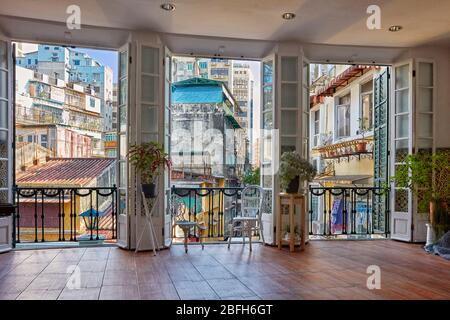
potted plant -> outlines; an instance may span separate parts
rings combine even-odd
[[[361,135],[361,140],[360,140],[357,142],[355,147],[356,151],[357,152],[361,153],[366,152],[366,147],[365,134],[369,131],[367,127],[366,129],[365,122],[369,119],[366,117],[362,118],[360,118],[358,119],[359,125],[359,129],[356,133]]]
[[[286,224],[284,228],[284,240],[289,241],[290,239],[290,225],[288,224]],[[300,235],[297,224],[294,227],[295,241],[300,241]]]
[[[316,169],[305,159],[303,159],[299,153],[292,151],[288,151],[290,152],[285,152],[281,155],[280,168],[279,170],[280,182],[282,189],[289,193],[299,193],[300,182],[311,181],[316,174]]]
[[[439,151],[433,154],[424,152],[406,156],[402,165],[397,166],[395,174],[390,180],[395,183],[397,187],[410,189],[418,198],[418,212],[428,213],[429,223],[427,226],[427,246],[432,244],[446,232],[450,230],[450,219],[448,205],[450,198],[450,185],[449,181],[450,173],[450,151]]]
[[[131,146],[128,155],[130,163],[135,166],[137,171],[140,173],[142,190],[147,198],[156,198],[156,179],[165,167],[170,168],[171,164],[168,154],[165,153],[162,145],[156,142],[149,142],[138,145]]]

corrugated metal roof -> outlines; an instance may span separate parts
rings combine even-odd
[[[23,173],[19,173],[16,179],[18,186],[37,186],[41,185],[46,186],[57,187],[84,186],[100,175],[105,170],[115,162],[115,159],[107,158],[53,158],[43,164],[33,167]]]

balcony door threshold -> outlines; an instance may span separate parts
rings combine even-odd
[[[102,247],[115,247],[116,243],[100,241],[91,240],[89,241],[81,241],[77,242],[73,241],[55,242],[42,242],[36,243],[32,242],[24,243],[16,243],[14,250],[25,250],[48,249],[54,249],[75,248],[79,248]]]

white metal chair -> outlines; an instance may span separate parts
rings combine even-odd
[[[207,230],[207,227],[200,223],[195,221],[190,221],[185,218],[185,214],[187,209],[186,206],[181,199],[176,196],[172,196],[171,206],[173,222],[172,224],[173,226],[172,234],[175,235],[175,229],[177,225],[183,232],[185,252],[188,253],[188,237],[191,230],[197,228],[199,235],[200,243],[203,251],[204,247],[204,243],[203,238],[201,234],[204,230]]]
[[[251,185],[246,187],[242,190],[241,197],[241,215],[233,218],[230,225],[230,235],[228,239],[228,250],[230,247],[232,238],[234,231],[241,231],[243,242],[245,245],[245,237],[249,236],[249,244],[250,252],[252,249],[252,235],[253,231],[258,231],[264,243],[263,228],[261,220],[262,209],[264,198],[264,189],[256,185]]]

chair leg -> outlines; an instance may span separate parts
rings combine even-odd
[[[247,233],[249,238],[249,250],[252,251],[252,223],[248,223],[247,229]]]
[[[231,241],[233,233],[233,223],[229,225],[230,233],[228,240],[228,249],[230,249]]]
[[[263,245],[265,243],[264,236],[262,221],[259,221],[259,230]]]

